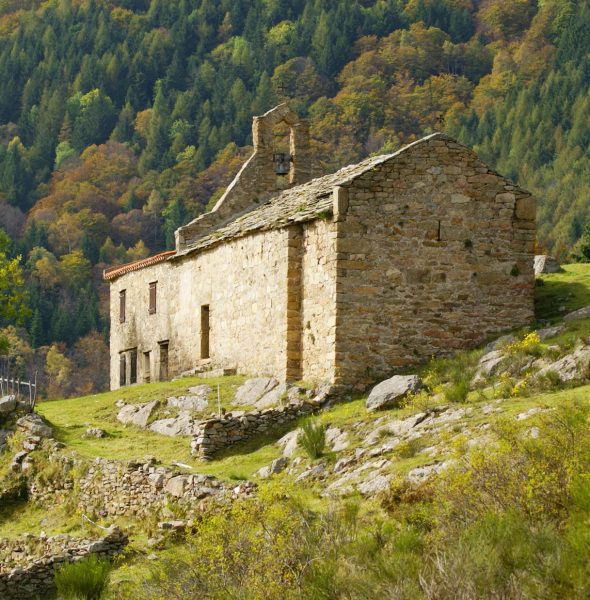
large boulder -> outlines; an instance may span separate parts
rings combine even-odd
[[[4,415],[12,413],[16,409],[17,405],[16,395],[8,395],[0,398],[0,415]]]
[[[134,425],[140,427],[146,427],[153,412],[159,404],[158,399],[151,402],[142,404],[133,404],[125,405],[118,413],[117,418],[121,423]]]
[[[534,269],[535,275],[539,275],[549,273],[555,273],[562,272],[563,270],[558,262],[554,257],[547,255],[536,255],[534,259]]]
[[[366,406],[369,411],[375,411],[395,407],[410,393],[418,392],[422,388],[422,383],[420,379],[417,375],[408,375],[404,376],[398,375],[382,382],[373,388],[366,402]]]
[[[241,386],[237,390],[235,395],[234,404],[241,405],[254,405],[269,392],[278,386],[279,382],[273,378],[268,378],[261,377],[248,380]]]

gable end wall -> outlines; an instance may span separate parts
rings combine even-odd
[[[493,334],[529,323],[533,319],[535,212],[535,200],[508,181],[489,170],[473,152],[449,140],[436,138],[414,148],[357,179],[349,186],[347,214],[338,221],[337,248],[336,383],[345,387],[363,387],[428,358],[477,345]]]

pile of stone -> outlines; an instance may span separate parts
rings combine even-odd
[[[109,559],[121,552],[128,542],[127,536],[119,529],[113,528],[106,537],[95,541],[75,539],[65,535],[49,537],[43,535],[36,537],[30,535],[16,540],[0,540],[0,597],[4,600],[31,600],[47,595],[54,590],[54,573],[62,564],[81,560],[93,554],[105,559]]]

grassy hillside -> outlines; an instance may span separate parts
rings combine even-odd
[[[590,588],[589,480],[590,464],[590,372],[581,371],[575,380],[563,383],[552,377],[538,379],[529,371],[532,361],[554,362],[583,347],[590,332],[590,319],[562,322],[562,314],[590,304],[590,266],[567,266],[564,273],[544,276],[537,287],[537,327],[559,326],[542,340],[524,329],[499,347],[506,357],[506,369],[488,377],[479,386],[470,384],[485,349],[461,353],[452,359],[432,360],[419,370],[427,387],[396,409],[367,413],[364,397],[339,403],[317,415],[316,424],[325,426],[329,440],[344,441],[337,447],[328,442],[320,458],[311,459],[300,446],[289,458],[288,469],[269,479],[260,479],[256,472],[284,453],[275,441],[299,424],[267,432],[263,437],[238,445],[204,464],[189,455],[189,438],[169,438],[118,423],[116,402],[138,403],[186,393],[190,387],[204,383],[211,385],[210,409],[217,410],[217,383],[222,407],[230,409],[235,390],[244,378],[192,379],[138,386],[82,398],[42,403],[39,408],[69,452],[89,459],[95,456],[123,460],[155,455],[163,464],[186,463],[188,472],[210,474],[226,481],[252,480],[260,484],[255,498],[214,511],[185,536],[166,536],[154,546],[151,527],[127,517],[103,521],[103,525],[117,522],[132,532],[131,550],[116,565],[108,598],[187,598],[439,598],[585,598]],[[96,531],[65,506],[39,507],[26,502],[0,508],[0,537],[15,537],[26,531],[96,535]],[[99,440],[82,437],[87,427],[102,427],[109,436]],[[0,456],[0,475],[7,464],[8,454]]]

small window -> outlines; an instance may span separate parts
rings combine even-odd
[[[149,284],[149,314],[155,314],[157,305],[157,282],[153,282]]]
[[[120,310],[119,319],[120,323],[124,323],[126,319],[126,290],[121,290],[119,293],[120,306]]]
[[[166,342],[160,342],[159,345],[160,360],[159,371],[159,381],[166,381],[168,378],[169,349],[169,344],[166,340]]]
[[[130,384],[137,384],[137,357],[138,359],[137,349],[132,349],[130,352]]]
[[[124,387],[126,384],[126,357],[124,353],[120,353],[120,381],[119,383],[120,387]]]
[[[151,379],[151,353],[148,351],[143,353],[143,358],[144,356],[143,363],[144,361],[143,375],[144,383],[149,383]]]

